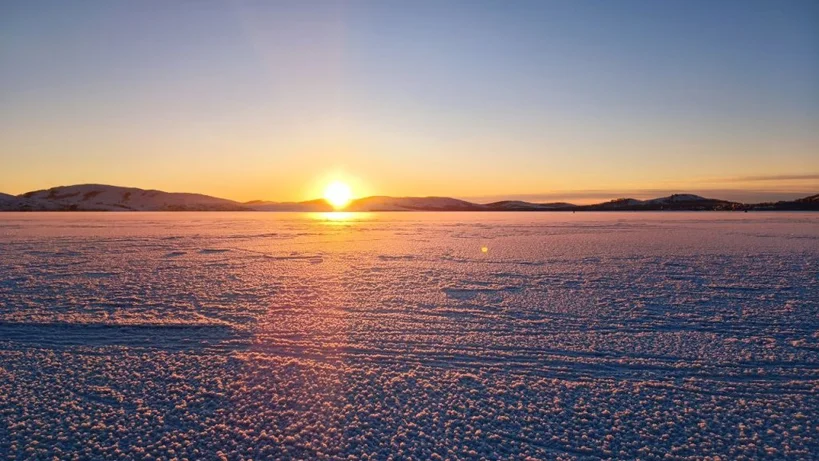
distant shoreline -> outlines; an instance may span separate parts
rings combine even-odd
[[[644,213],[731,213],[764,212],[818,212],[819,208],[801,209],[786,209],[782,208],[764,209],[757,209],[752,208],[735,210],[723,209],[626,209],[558,210],[500,210],[496,209],[474,210],[419,209],[413,210],[338,210],[316,211],[282,210],[198,210],[194,209],[186,210],[0,210],[0,214],[5,213],[59,213],[63,214],[74,213],[80,214],[95,213],[117,214],[122,213],[323,213],[468,213],[559,213],[563,214],[570,213]]]
[[[405,197],[373,196],[353,199],[343,209],[335,210],[329,203],[322,199],[297,202],[279,202],[261,201],[239,202],[227,199],[192,193],[176,193],[128,187],[94,184],[81,184],[34,191],[18,195],[0,194],[0,211],[40,212],[45,211],[77,212],[98,211],[250,211],[285,212],[330,212],[334,211],[355,212],[410,211],[433,212],[529,212],[656,211],[819,211],[819,194],[788,201],[749,204],[682,193],[645,200],[630,198],[619,198],[600,203],[581,205],[563,202],[537,203],[515,200],[506,200],[487,203],[476,203],[449,197]]]

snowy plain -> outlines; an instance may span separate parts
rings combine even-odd
[[[819,459],[819,213],[327,213],[145,213],[5,213],[0,216],[0,455],[6,459],[756,459]]]

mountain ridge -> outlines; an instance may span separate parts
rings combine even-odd
[[[297,202],[276,202],[260,200],[241,202],[195,193],[182,193],[98,184],[79,184],[32,191],[17,195],[0,193],[0,211],[271,211],[324,212],[335,211],[325,200],[319,199]],[[682,211],[747,210],[819,210],[819,194],[788,201],[748,204],[681,193],[652,199],[619,198],[600,203],[585,205],[576,205],[564,202],[536,203],[517,200],[504,200],[482,204],[449,197],[406,197],[372,196],[353,199],[343,211],[595,211],[646,211],[677,210]]]

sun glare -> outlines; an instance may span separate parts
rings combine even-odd
[[[352,198],[352,192],[350,188],[347,184],[338,181],[334,181],[327,186],[324,192],[324,198],[334,209],[339,210],[344,208],[348,205]]]

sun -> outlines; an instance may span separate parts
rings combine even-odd
[[[324,199],[336,210],[342,209],[348,205],[352,198],[352,192],[350,187],[345,183],[338,181],[334,181],[327,185],[324,191]]]

